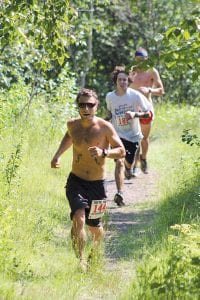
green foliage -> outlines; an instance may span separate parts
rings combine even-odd
[[[190,103],[194,105],[198,105],[199,101],[199,92],[198,81],[200,74],[200,56],[199,48],[200,42],[199,17],[199,6],[194,7],[190,14],[184,18],[180,20],[178,24],[168,27],[164,34],[160,35],[157,37],[160,43],[164,46],[163,50],[160,55],[160,60],[165,64],[166,70],[163,70],[163,77],[167,79],[166,82],[166,90],[170,90],[169,96],[173,102],[175,98],[177,102],[186,102]]]
[[[9,193],[11,188],[11,184],[16,183],[17,172],[21,162],[21,151],[23,143],[23,140],[22,140],[15,146],[15,150],[12,152],[10,157],[6,165],[5,172],[4,170],[5,174],[6,181],[8,185],[8,193]],[[15,178],[15,182],[14,180]]]
[[[31,110],[28,117],[28,122],[24,122],[23,114],[19,115],[16,122],[12,122],[13,130],[10,125],[2,134],[1,153],[1,162],[7,172],[8,182],[11,182],[9,195],[6,193],[5,176],[0,195],[2,200],[0,206],[0,270],[3,277],[0,291],[1,295],[9,295],[13,298],[17,298],[19,291],[23,290],[23,297],[31,299],[40,298],[58,299],[67,298],[76,299],[84,295],[93,297],[97,295],[110,299],[124,296],[125,289],[129,282],[126,277],[126,283],[121,275],[127,267],[125,262],[116,262],[117,271],[105,272],[103,262],[97,267],[94,262],[92,270],[85,274],[80,274],[77,267],[77,262],[71,248],[69,211],[64,194],[65,176],[71,168],[71,151],[62,160],[62,168],[56,172],[50,169],[50,160],[61,137],[66,129],[66,119],[76,111],[71,106],[62,107],[66,97],[56,98],[52,101],[38,93],[37,101],[33,101]],[[160,244],[162,235],[166,237],[169,226],[181,221],[186,223],[197,216],[197,210],[199,206],[198,188],[194,179],[198,170],[194,171],[190,168],[191,162],[188,156],[181,156],[177,138],[180,137],[183,128],[194,128],[197,122],[198,109],[191,106],[172,106],[168,103],[157,108],[157,117],[155,121],[154,129],[158,138],[159,149],[153,152],[157,159],[165,150],[170,158],[176,157],[177,174],[173,169],[169,176],[177,187],[167,188],[170,183],[164,178],[165,186],[169,193],[166,201],[157,212],[163,225],[163,230],[159,227],[145,227],[145,237],[131,232],[124,233],[113,252],[117,250],[125,255],[129,266],[130,273],[134,274],[134,270],[130,268],[130,258],[137,254],[144,264],[145,269],[140,266],[138,271],[142,276],[139,286],[134,286],[134,293],[132,289],[128,299],[137,299],[137,292],[143,295],[153,292],[156,296],[159,289],[162,296],[162,287],[170,293],[179,294],[184,293],[187,283],[191,289],[194,297],[196,286],[195,278],[198,255],[193,252],[190,261],[189,252],[170,244],[167,246],[169,251],[165,249],[160,260],[160,269],[152,270],[156,266],[159,255],[153,256],[156,252],[152,245]],[[22,89],[13,86],[3,97],[10,99],[8,103],[16,98],[16,105],[21,102],[17,92]],[[152,256],[152,260],[144,261],[145,248]],[[145,222],[146,211],[138,216],[141,223]],[[66,82],[66,95],[73,97],[73,88],[68,90]],[[22,143],[19,153],[14,146],[19,144],[23,135]],[[169,169],[170,161],[162,157],[165,166]],[[187,260],[175,261],[176,254]],[[171,139],[173,146],[173,154],[166,146],[171,146]],[[20,183],[17,190],[14,190],[14,183]],[[148,234],[151,241],[149,248],[147,244]],[[21,101],[23,105],[25,98],[22,93]],[[189,269],[188,276],[185,272],[185,266]],[[189,146],[181,142],[181,146],[186,148]],[[194,151],[195,147],[189,147],[190,151]],[[177,109],[180,115],[177,121]],[[170,252],[173,247],[176,252]],[[148,283],[150,277],[152,286]],[[158,165],[162,170],[162,163]],[[185,275],[187,279],[182,283]],[[176,150],[179,150],[178,159]],[[196,249],[195,242],[192,248]],[[129,247],[124,247],[124,242]],[[177,288],[183,286],[182,290]],[[180,273],[182,267],[184,271]]]
[[[1,56],[0,63],[1,71],[0,132],[1,136],[0,159],[2,170],[0,174],[1,189],[0,218],[0,270],[2,274],[0,292],[2,297],[13,299],[18,297],[22,288],[23,298],[73,299],[78,298],[91,292],[91,297],[102,294],[109,299],[117,298],[128,282],[124,282],[120,275],[120,271],[103,274],[103,270],[95,268],[94,272],[85,275],[78,273],[75,259],[72,253],[70,241],[70,222],[63,189],[64,185],[63,179],[71,164],[71,151],[63,161],[63,167],[55,173],[50,170],[50,160],[55,150],[55,145],[66,130],[66,119],[78,115],[74,102],[77,87],[85,81],[85,85],[96,88],[102,100],[109,89],[113,88],[109,80],[109,75],[115,65],[123,63],[128,67],[133,65],[132,57],[137,46],[144,46],[150,51],[149,66],[159,65],[167,94],[172,102],[185,102],[196,105],[159,105],[153,129],[151,164],[159,169],[162,185],[157,192],[162,194],[160,206],[157,211],[157,218],[144,239],[126,232],[121,240],[129,246],[124,253],[128,254],[136,251],[142,259],[144,254],[143,244],[151,255],[138,269],[138,283],[134,284],[127,299],[137,299],[137,294],[146,299],[163,299],[167,294],[169,299],[182,299],[186,296],[190,299],[189,289],[193,300],[197,294],[199,275],[199,255],[198,248],[199,230],[194,223],[198,224],[199,196],[199,167],[196,149],[199,149],[199,138],[194,128],[198,126],[198,84],[196,80],[199,73],[199,48],[198,15],[188,1],[120,1],[73,1],[73,5],[66,1],[20,1],[2,1],[0,14],[1,28]],[[175,224],[179,233],[172,236],[170,226]],[[153,148],[158,139],[158,150]],[[184,143],[180,143],[180,135]],[[150,241],[148,245],[148,233]]]
[[[198,134],[192,134],[190,131],[190,129],[184,129],[183,132],[182,137],[182,141],[187,144],[191,146],[193,146],[194,145],[198,147],[199,150],[200,144],[200,138],[196,135]],[[193,163],[196,168],[199,168],[200,164],[200,156],[198,157],[196,158],[198,159],[194,159]]]
[[[189,30],[194,24],[191,20],[196,16],[191,14],[196,8],[186,1],[181,1],[177,6],[175,2],[169,1],[154,1],[153,6],[151,2],[142,1],[135,3],[131,1],[110,1],[110,6],[102,4],[94,5],[94,10],[91,23],[90,15],[89,11],[80,13],[80,18],[76,21],[84,27],[81,17],[84,13],[84,20],[88,19],[88,24],[92,33],[92,59],[88,61],[88,55],[90,51],[89,43],[84,44],[80,48],[78,44],[72,46],[73,51],[82,63],[77,65],[77,61],[71,58],[69,64],[73,63],[73,69],[76,69],[78,74],[86,73],[86,85],[96,88],[103,104],[106,92],[114,88],[110,79],[110,74],[116,65],[125,64],[128,69],[135,64],[133,58],[135,50],[138,46],[145,46],[149,51],[149,59],[148,64],[150,67],[154,66],[158,68],[163,79],[166,92],[171,101],[176,102],[183,102],[198,103],[198,84],[194,82],[194,72],[197,73],[193,68],[183,71],[184,59],[181,48],[181,40],[179,46],[175,47],[176,39],[174,38],[173,44],[169,44],[168,35],[164,39],[164,32],[168,32],[171,26],[177,28],[186,18],[191,24]],[[193,66],[197,68],[195,62],[198,56],[193,53],[193,47],[188,47],[187,56],[193,62]],[[179,64],[179,58],[174,56],[178,49],[180,50],[181,60]],[[175,69],[169,67],[172,61]],[[78,82],[81,86],[81,74]],[[191,35],[191,40],[195,37]],[[170,47],[174,44],[174,49]],[[84,70],[87,65],[87,71]]]
[[[45,93],[40,89],[27,85],[20,81],[19,83],[13,84],[9,90],[1,89],[0,114],[0,137],[2,138],[8,129],[13,127],[17,122],[26,124],[31,123],[31,118],[29,115],[31,109],[33,113],[38,120],[38,122],[46,123],[50,113],[52,119],[47,121],[49,122],[48,126],[54,131],[62,123],[69,117],[73,117],[77,115],[76,107],[74,103],[77,92],[77,88],[75,86],[75,80],[73,74],[70,74],[66,66],[59,75],[56,81],[49,81],[48,93]],[[60,117],[60,121],[58,121],[58,114]]]
[[[3,66],[1,74],[1,83],[8,86],[13,81],[17,81],[19,76],[23,77],[28,82],[38,82],[37,77],[48,78],[56,78],[62,67],[64,67],[69,54],[68,49],[69,45],[75,41],[75,36],[71,34],[72,26],[71,22],[76,16],[76,12],[74,8],[70,6],[69,1],[62,0],[54,1],[50,0],[46,1],[6,1],[1,2],[0,19],[2,26],[0,31],[1,35],[1,59],[0,64]]]
[[[180,73],[191,71],[193,81],[197,80],[200,73],[200,70],[198,62],[200,62],[199,57],[200,32],[198,28],[199,13],[198,10],[193,12],[191,16],[181,21],[178,27],[172,27],[168,29],[165,33],[164,37],[164,41],[165,45],[168,49],[164,52],[165,58],[166,64],[165,62],[167,68],[174,68],[172,67],[179,68]]]
[[[3,198],[2,199],[0,207],[0,217],[1,215],[0,222],[1,227],[0,234],[0,262],[1,260],[0,269],[2,273],[6,268],[7,268],[10,263],[12,250],[14,247],[14,243],[12,239],[10,237],[14,220],[14,214],[12,214],[12,210],[11,207],[7,206],[6,205]]]
[[[60,73],[65,76],[63,70],[74,73],[77,86],[86,86],[96,89],[103,103],[106,92],[113,88],[109,75],[116,65],[124,64],[128,67],[134,65],[133,58],[135,50],[138,46],[145,46],[149,51],[150,58],[149,63],[158,68],[163,78],[166,91],[173,102],[198,102],[198,87],[197,82],[199,71],[198,63],[199,57],[198,51],[199,47],[198,15],[199,9],[197,4],[183,0],[177,5],[176,1],[144,1],[136,2],[128,0],[86,1],[76,0],[72,2],[63,0],[56,1],[33,1],[29,2],[22,1],[1,1],[0,19],[2,26],[0,30],[1,36],[1,56],[0,65],[1,69],[0,80],[2,87],[8,88],[14,83],[20,80],[24,80],[26,84],[30,84],[33,90],[32,95],[36,95],[38,91],[45,90],[50,96],[53,89],[62,83],[58,78]]]
[[[28,101],[26,100],[29,98],[30,92],[30,87],[24,85],[24,84],[20,82],[17,84],[13,85],[12,89],[8,91],[3,89],[1,89],[0,112],[0,137],[7,128],[12,127],[15,123],[18,117],[21,116],[22,110],[23,112],[23,107],[27,105]]]
[[[185,129],[183,132],[182,137],[182,141],[191,146],[195,145],[199,147],[200,147],[200,138],[195,134],[190,133],[190,129]]]
[[[189,142],[193,140],[193,134],[184,129],[185,127],[195,131],[198,125],[197,119],[199,112],[197,107],[181,105],[171,105],[168,103],[157,106],[157,112],[154,126],[153,139],[151,144],[152,154],[152,158],[154,162],[160,170],[160,178],[158,187],[159,201],[157,204],[157,215],[149,226],[149,232],[146,236],[146,242],[143,247],[143,256],[138,258],[138,265],[136,275],[129,289],[121,299],[145,299],[149,300],[154,299],[198,299],[199,291],[199,280],[200,276],[199,269],[200,254],[199,247],[199,209],[200,205],[199,198],[199,164],[195,163],[199,155],[194,145],[188,148],[188,144],[182,143],[180,137],[182,132],[187,135],[183,135],[188,138],[187,132],[189,135]]]
[[[161,251],[157,256],[153,257],[148,260],[138,268],[138,282],[133,284],[133,289],[137,289],[138,293],[133,299],[177,299],[198,299],[200,274],[199,270],[200,260],[199,246],[198,246],[200,237],[197,225],[181,224],[183,225],[176,225],[172,226],[172,229],[177,230],[179,234],[177,235],[168,235],[167,251],[165,253],[162,248]]]

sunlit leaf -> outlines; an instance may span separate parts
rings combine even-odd
[[[166,66],[169,68],[174,67],[172,66],[176,65],[176,61],[171,62],[167,63],[166,62]]]
[[[188,40],[190,38],[190,34],[188,30],[184,30],[183,35],[186,40]]]
[[[169,35],[173,32],[175,32],[173,31],[177,28],[175,27],[171,27],[170,29],[165,32],[166,37],[168,38]]]

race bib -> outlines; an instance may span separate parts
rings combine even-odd
[[[126,120],[125,116],[118,116],[116,117],[117,125],[120,126],[126,126],[128,123],[127,118]]]
[[[104,214],[106,210],[107,206],[107,201],[105,200],[92,200],[92,202],[90,212],[88,218],[89,219],[96,219],[101,218]]]

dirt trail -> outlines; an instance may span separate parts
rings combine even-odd
[[[128,288],[135,275],[135,270],[134,259],[135,251],[142,248],[144,243],[143,238],[146,231],[152,219],[155,215],[155,211],[149,208],[148,202],[155,197],[156,193],[157,180],[158,176],[154,170],[150,170],[150,173],[146,175],[142,173],[138,178],[133,178],[130,180],[125,180],[124,195],[126,206],[122,207],[117,207],[113,200],[116,191],[116,187],[114,177],[114,172],[107,175],[106,185],[108,200],[108,219],[105,223],[104,226],[106,234],[105,239],[105,247],[106,261],[104,265],[104,270],[107,274],[109,280],[109,273],[114,273],[120,279],[117,283],[117,289],[110,288],[103,290],[101,294],[89,295],[87,291],[86,295],[82,293],[80,300],[120,299],[120,293],[123,295]]]
[[[120,259],[128,260],[133,254],[134,249],[141,246],[140,238],[145,232],[150,222],[155,215],[155,211],[149,208],[148,202],[156,197],[156,189],[158,176],[154,170],[150,170],[149,174],[145,174],[141,173],[139,177],[128,180],[125,179],[124,192],[124,197],[126,206],[122,207],[117,207],[113,200],[116,191],[116,187],[114,178],[114,174],[109,174],[107,177],[106,183],[108,199],[108,219],[105,242],[106,246],[106,254],[108,263],[112,269]],[[126,232],[126,237],[122,234]],[[133,238],[128,239],[128,236]],[[125,242],[127,237],[127,243]],[[131,245],[131,239],[133,240]]]

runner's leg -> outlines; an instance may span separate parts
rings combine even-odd
[[[95,263],[97,263],[99,260],[100,250],[100,246],[104,236],[104,233],[103,226],[95,227],[89,226],[88,228],[92,235],[93,245],[93,246],[88,257],[88,263],[89,265]]]
[[[100,244],[103,239],[104,235],[104,233],[103,226],[95,227],[90,226],[88,227],[90,232],[91,232],[92,236],[93,243],[94,247],[95,248],[99,247]]]
[[[147,158],[147,154],[149,146],[149,138],[151,127],[151,123],[147,124],[141,124],[141,128],[143,136],[143,138],[141,142],[142,153],[141,155],[142,159],[146,159]]]
[[[72,245],[76,255],[81,261],[83,258],[83,250],[85,245],[86,239],[86,234],[84,226],[85,226],[85,209],[78,209],[75,213],[72,220],[73,222],[71,232]]]
[[[123,190],[124,184],[124,159],[118,159],[117,161],[116,159],[115,166],[115,179],[117,190],[120,194]]]
[[[135,156],[135,160],[133,164],[132,171],[132,177],[138,177],[140,173],[140,168],[139,170],[140,166],[140,154],[141,146],[139,145],[136,151]]]
[[[135,161],[133,167],[139,167],[140,157],[140,150],[141,148],[140,145],[136,151],[135,156]]]
[[[124,178],[124,174],[125,168],[124,163],[124,159],[117,159],[119,160],[115,160],[115,179],[117,190],[117,192],[114,197],[114,201],[118,206],[122,206],[125,205],[123,201],[123,196]]]

